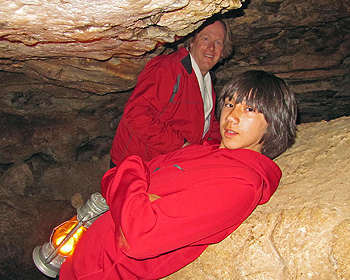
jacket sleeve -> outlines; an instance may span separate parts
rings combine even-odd
[[[148,63],[140,75],[132,96],[127,105],[124,111],[123,120],[132,134],[136,135],[139,139],[161,153],[169,152],[182,147],[184,143],[184,137],[180,130],[175,130],[165,122],[161,120],[160,116],[169,103],[177,77],[178,73],[173,73],[174,70],[168,65],[166,60],[154,59]]]
[[[208,244],[208,238],[231,227],[232,231],[242,223],[256,207],[261,196],[261,189],[248,182],[242,175],[243,169],[238,177],[226,176],[212,176],[212,179],[205,178],[200,185],[190,186],[183,191],[165,196],[152,202],[148,198],[147,192],[149,184],[149,173],[141,159],[136,156],[131,156],[120,165],[118,171],[109,171],[102,182],[102,191],[108,202],[116,229],[116,236],[120,249],[128,256],[137,259],[150,258],[190,245]],[[185,184],[189,182],[180,182]]]

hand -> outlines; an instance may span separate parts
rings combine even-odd
[[[149,198],[151,202],[156,200],[162,197],[159,196],[154,194],[152,194],[148,193]]]
[[[191,145],[191,143],[187,142],[186,141],[182,147],[183,148],[189,145]]]

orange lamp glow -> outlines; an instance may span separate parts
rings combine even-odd
[[[78,223],[77,216],[74,216],[69,220],[65,222],[54,228],[53,233],[51,239],[52,244],[56,249],[60,244],[65,238],[73,229]],[[85,226],[80,226],[76,231],[73,235],[73,236],[68,239],[63,246],[59,249],[58,253],[63,256],[66,257],[72,255],[77,244],[83,234],[86,230]]]

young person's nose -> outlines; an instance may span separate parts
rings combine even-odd
[[[226,120],[228,123],[237,124],[239,123],[239,114],[237,106],[235,106],[228,114],[226,117]]]

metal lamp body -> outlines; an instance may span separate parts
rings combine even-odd
[[[54,229],[50,237],[50,241],[41,246],[36,247],[33,251],[33,260],[38,269],[44,274],[49,277],[55,278],[59,273],[61,266],[68,256],[69,255],[63,255],[59,253],[59,249],[72,237],[77,230],[82,226],[86,229],[101,215],[109,209],[109,207],[104,199],[100,193],[94,193],[86,203],[77,210],[77,215],[70,220],[61,224]],[[77,225],[67,234],[65,239],[56,247],[53,243],[53,236],[55,232],[58,228],[74,219]]]
[[[55,248],[49,243],[51,242],[47,242],[42,246],[38,246],[34,249],[33,254],[33,260],[37,268],[44,274],[49,277],[55,278],[58,274],[61,266],[64,261],[67,258],[60,255],[57,255],[51,262],[47,263],[46,262],[47,259]]]

